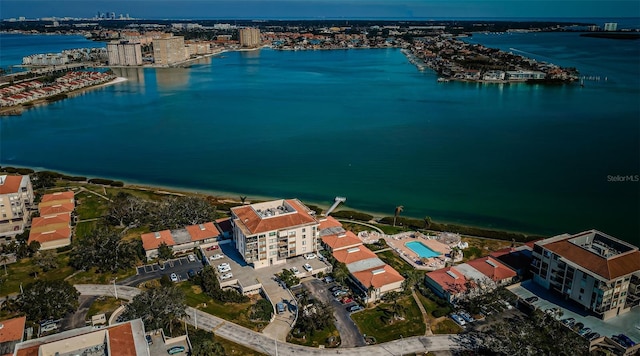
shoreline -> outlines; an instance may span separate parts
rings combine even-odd
[[[74,172],[37,167],[11,164],[10,167],[31,169],[35,171],[48,171],[71,176],[82,176],[88,179],[100,178],[123,182],[125,187],[118,187],[121,189],[131,189],[174,193],[181,194],[185,193],[198,195],[211,196],[221,201],[240,202],[240,196],[247,196],[246,202],[250,204],[254,201],[262,201],[293,198],[300,199],[304,204],[317,206],[326,211],[333,203],[333,197],[329,196],[326,202],[321,202],[311,199],[305,199],[298,196],[288,196],[249,195],[245,193],[218,190],[206,188],[202,189],[157,183],[132,180],[130,178],[99,175],[101,176],[88,175],[78,172]],[[482,229],[489,231],[495,231],[518,234],[526,236],[552,236],[548,233],[529,231],[522,231],[491,226],[465,223],[443,219],[432,220],[435,223]],[[339,205],[336,211],[345,210],[355,211],[368,214],[373,216],[375,220],[385,217],[392,217],[393,214],[377,211],[362,209],[343,204]],[[404,215],[399,216],[404,218],[421,219],[424,217]],[[5,161],[0,167],[8,167]]]

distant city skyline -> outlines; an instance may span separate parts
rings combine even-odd
[[[27,18],[54,17],[69,17],[92,18],[99,12],[114,12],[117,17],[121,14],[137,18],[158,19],[217,19],[241,19],[288,19],[383,18],[406,19],[451,18],[567,18],[640,17],[640,2],[636,0],[614,0],[610,1],[594,0],[489,0],[319,0],[172,0],[99,0],[95,1],[77,0],[64,0],[55,2],[40,0],[3,0],[0,6],[0,16],[4,19],[23,16]]]

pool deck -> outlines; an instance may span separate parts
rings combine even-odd
[[[381,238],[385,240],[388,246],[397,252],[404,260],[415,268],[421,270],[432,271],[446,267],[446,262],[451,260],[444,255],[451,253],[452,246],[438,241],[438,236],[427,236],[419,232],[405,232],[394,235],[385,235],[374,232],[361,233],[357,236],[365,243],[368,244],[376,242]],[[432,250],[442,255],[429,258],[425,258],[421,259],[418,254],[405,245],[407,242],[418,241]]]

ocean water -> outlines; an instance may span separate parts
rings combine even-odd
[[[330,203],[336,195],[347,196],[347,207],[392,215],[397,204],[405,207],[402,215],[542,234],[572,233],[595,228],[638,245],[640,182],[614,182],[615,177],[640,175],[640,65],[640,48],[636,42],[584,38],[572,33],[475,35],[468,40],[522,53],[563,66],[575,66],[586,76],[600,77],[600,81],[586,80],[584,86],[544,86],[461,83],[437,83],[435,73],[419,71],[396,49],[280,52],[266,49],[252,52],[231,52],[196,63],[189,68],[121,70],[119,74],[128,78],[127,82],[90,91],[76,97],[26,111],[22,116],[0,119],[0,165],[39,167],[89,176],[119,178],[125,181],[262,197],[297,197],[308,202]],[[32,50],[27,37],[20,45],[23,51]]]

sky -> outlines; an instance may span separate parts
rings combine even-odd
[[[640,17],[640,0],[634,0],[125,0],[1,0],[0,5],[0,19],[24,16],[28,18],[68,16],[90,18],[98,12],[114,12],[118,15],[127,13],[133,18],[166,19],[185,19],[189,18],[210,19],[270,19],[379,18],[412,19],[451,18],[531,18]]]

